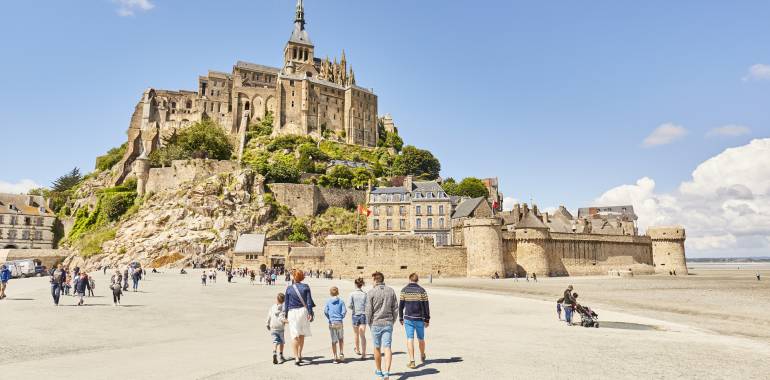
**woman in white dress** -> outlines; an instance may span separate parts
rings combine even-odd
[[[304,345],[304,340],[306,336],[312,336],[310,325],[314,318],[313,308],[315,307],[309,286],[303,283],[304,277],[304,273],[300,270],[293,271],[293,284],[289,285],[285,292],[284,310],[288,321],[289,331],[291,337],[293,341],[293,348],[295,359],[295,365],[302,365],[302,352]]]

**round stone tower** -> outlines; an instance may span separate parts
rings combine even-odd
[[[522,268],[526,274],[535,273],[540,276],[549,276],[551,272],[548,256],[547,245],[550,238],[550,234],[548,228],[530,227],[516,227],[515,231],[516,249],[516,258],[518,266]]]
[[[467,254],[467,275],[470,277],[492,277],[496,273],[500,276],[505,276],[505,271],[502,242],[501,221],[496,218],[473,218],[466,220],[463,224],[463,239]]]
[[[652,255],[656,273],[666,273],[675,270],[677,274],[688,274],[686,263],[685,250],[684,243],[686,238],[685,229],[681,226],[648,227],[647,234],[652,239]]]
[[[141,155],[134,160],[133,167],[133,172],[137,179],[137,193],[140,197],[144,196],[146,188],[147,181],[149,176],[150,165],[149,160],[145,155]]]

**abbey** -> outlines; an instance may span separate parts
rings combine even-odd
[[[205,118],[213,120],[233,136],[234,140],[240,143],[239,154],[242,150],[248,125],[273,114],[273,134],[295,134],[336,140],[349,144],[372,147],[377,144],[377,97],[372,90],[357,86],[353,67],[349,66],[343,50],[340,60],[321,59],[315,56],[315,48],[306,29],[303,1],[298,0],[293,29],[283,52],[283,67],[279,68],[239,61],[233,67],[231,73],[212,71],[198,78],[198,91],[147,89],[136,107],[129,126],[128,135],[129,147],[112,182],[120,183],[130,172],[136,157],[145,157],[162,144],[163,138],[171,135],[177,130]]]

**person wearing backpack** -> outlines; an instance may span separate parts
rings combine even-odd
[[[8,281],[11,279],[11,272],[5,264],[3,264],[0,268],[0,300],[6,298],[5,289],[6,291]]]
[[[62,294],[63,286],[67,279],[67,275],[63,268],[63,264],[58,264],[57,268],[52,272],[50,280],[51,286],[51,291],[53,299],[55,306],[59,306],[59,302],[61,294]]]
[[[122,293],[122,286],[123,278],[118,268],[114,273],[111,278],[110,285],[110,289],[112,290],[113,298],[113,302],[114,306],[119,306]]]

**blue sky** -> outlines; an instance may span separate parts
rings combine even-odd
[[[373,88],[379,96],[379,111],[392,114],[406,142],[431,150],[441,161],[443,176],[498,176],[506,196],[527,201],[532,198],[543,207],[564,204],[572,208],[588,205],[609,189],[647,177],[654,179],[656,192],[671,193],[703,162],[725,150],[770,134],[770,1],[523,2],[515,1],[305,1],[307,26],[318,56],[338,56],[343,47],[360,85]],[[123,142],[131,113],[144,88],[196,89],[196,78],[210,69],[229,72],[237,59],[280,67],[283,47],[292,28],[294,1],[86,0],[72,1],[5,2],[0,34],[3,38],[3,89],[0,93],[0,123],[5,144],[0,152],[0,181],[10,185],[26,179],[45,185],[74,166],[92,170],[94,157]],[[662,124],[659,132],[646,147],[644,141]]]

